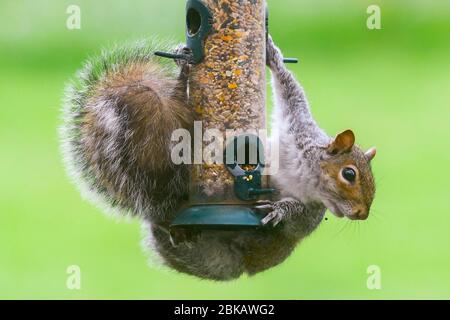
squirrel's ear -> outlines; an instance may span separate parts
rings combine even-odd
[[[350,151],[353,146],[355,142],[355,138],[354,134],[351,130],[347,130],[337,135],[335,139],[328,147],[328,153],[332,154],[336,154],[343,153]]]
[[[372,161],[373,159],[376,155],[377,151],[375,147],[371,148],[365,153],[365,155],[366,158],[369,162]]]

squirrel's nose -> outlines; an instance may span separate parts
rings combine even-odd
[[[352,214],[351,218],[354,220],[366,220],[368,218],[368,214],[367,211],[360,209],[356,209]]]
[[[358,215],[358,219],[361,220],[365,220],[369,217],[368,216],[367,212],[360,212]]]

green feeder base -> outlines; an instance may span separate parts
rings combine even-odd
[[[239,229],[258,228],[263,226],[261,222],[262,216],[250,207],[239,205],[196,205],[183,210],[172,223],[170,226],[171,229],[211,229],[230,230]]]

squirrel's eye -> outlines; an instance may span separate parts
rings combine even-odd
[[[350,182],[354,182],[356,178],[356,173],[354,169],[352,168],[347,167],[342,170],[342,175],[344,179]]]

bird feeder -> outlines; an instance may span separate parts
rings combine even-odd
[[[182,228],[189,229],[217,228],[221,229],[254,228],[261,227],[261,218],[251,205],[262,196],[270,194],[273,190],[267,188],[267,181],[262,174],[264,167],[264,147],[256,133],[266,128],[265,106],[266,94],[265,54],[266,50],[266,7],[265,0],[240,1],[208,0],[188,0],[186,9],[187,45],[192,51],[194,65],[191,70],[189,85],[190,104],[194,109],[198,120],[202,121],[202,130],[217,129],[227,138],[224,156],[224,163],[194,165],[191,174],[189,206],[183,210],[171,224],[171,230]],[[236,134],[230,137],[226,135],[231,130]],[[252,150],[255,156],[250,160]]]
[[[264,146],[262,141],[257,135],[260,129],[266,129],[266,113],[265,109],[266,95],[266,0],[188,0],[186,8],[186,29],[187,45],[192,53],[189,86],[190,105],[194,108],[197,120],[202,122],[202,130],[217,129],[226,137],[230,130],[237,133],[225,141],[224,163],[206,164],[196,164],[192,165],[189,203],[172,222],[170,228],[173,232],[183,229],[199,230],[208,229],[232,230],[242,228],[258,228],[262,226],[261,217],[253,208],[255,202],[269,196],[275,190],[268,188],[268,179],[263,175],[264,165]],[[256,156],[251,155],[252,151],[256,150]]]

